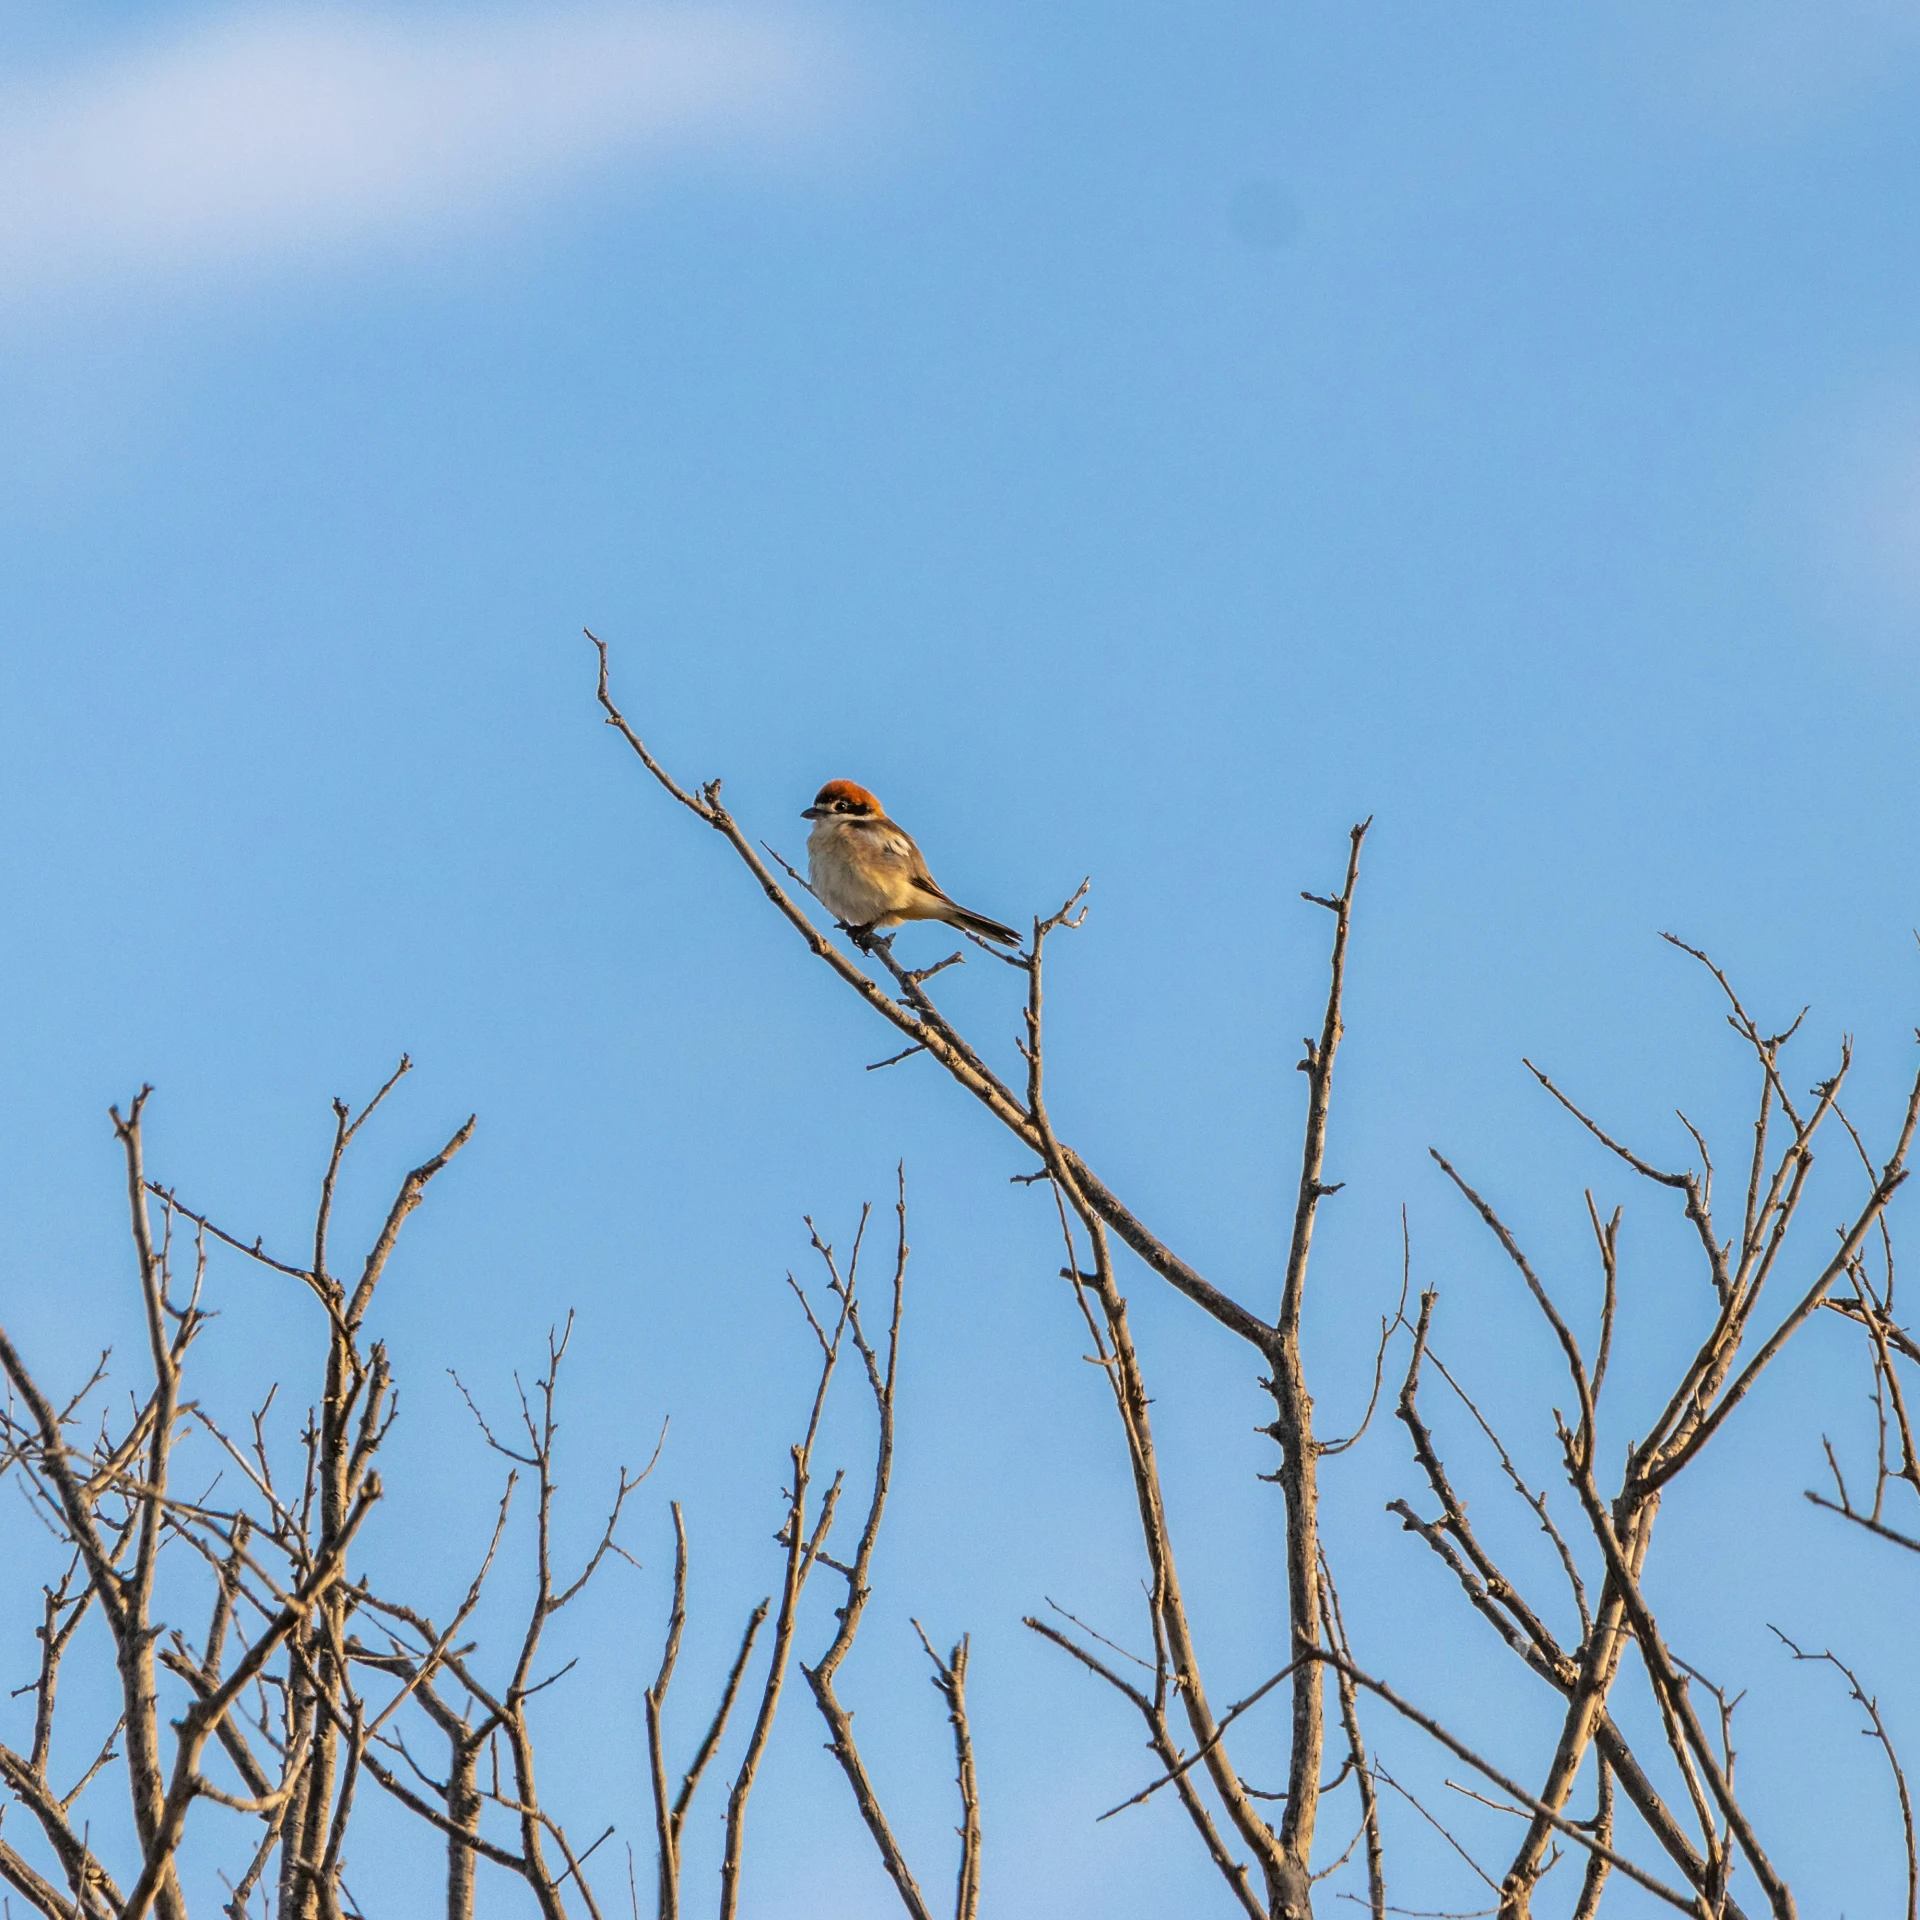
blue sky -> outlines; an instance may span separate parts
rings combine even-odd
[[[0,12],[0,763],[10,938],[1,946],[0,1299],[27,1348],[71,1373],[132,1305],[106,1103],[150,1079],[155,1170],[254,1233],[299,1234],[327,1141],[327,1098],[365,1093],[408,1050],[420,1064],[368,1143],[352,1220],[364,1232],[387,1188],[471,1110],[475,1143],[410,1228],[385,1306],[415,1464],[369,1550],[464,1569],[493,1501],[443,1368],[507,1393],[568,1308],[580,1315],[569,1441],[581,1534],[615,1461],[668,1445],[608,1580],[600,1674],[555,1721],[554,1796],[619,1821],[645,1860],[640,1669],[651,1661],[680,1498],[697,1554],[682,1742],[742,1615],[771,1579],[785,1442],[802,1416],[804,1333],[784,1295],[809,1210],[843,1236],[904,1156],[915,1207],[900,1505],[846,1691],[928,1876],[952,1823],[936,1703],[906,1615],[974,1632],[991,1906],[1012,1915],[1212,1910],[1190,1841],[1159,1807],[1095,1829],[1091,1816],[1145,1778],[1137,1736],[1017,1619],[1049,1595],[1123,1634],[1138,1627],[1124,1469],[1009,1143],[922,1064],[866,1074],[892,1048],[802,955],[709,836],[674,815],[592,703],[590,624],[613,648],[627,712],[683,777],[726,776],[728,802],[791,857],[817,784],[850,774],[912,828],[962,900],[1018,922],[1093,877],[1090,924],[1053,963],[1053,1112],[1068,1138],[1208,1275],[1253,1303],[1276,1291],[1302,1086],[1296,1037],[1317,1023],[1323,918],[1297,899],[1335,881],[1351,821],[1373,813],[1311,1333],[1324,1418],[1364,1400],[1371,1332],[1398,1289],[1399,1207],[1459,1355],[1550,1475],[1551,1353],[1425,1157],[1438,1144],[1511,1210],[1564,1297],[1592,1313],[1580,1187],[1626,1203],[1640,1370],[1620,1377],[1619,1441],[1705,1305],[1678,1223],[1585,1150],[1519,1066],[1526,1052],[1670,1159],[1681,1103],[1737,1153],[1747,1080],[1706,983],[1662,947],[1662,927],[1712,947],[1768,1017],[1810,1004],[1805,1079],[1856,1037],[1858,1118],[1885,1138],[1907,1075],[1916,1004],[1912,762],[1920,620],[1920,20],[1908,6],[454,8],[11,6]],[[1892,1808],[1846,1709],[1764,1631],[1832,1640],[1920,1748],[1906,1571],[1805,1508],[1823,1430],[1859,1437],[1859,1356],[1823,1326],[1746,1415],[1655,1547],[1656,1592],[1684,1650],[1748,1689],[1742,1771],[1810,1915],[1889,1910]],[[1131,1283],[1214,1687],[1229,1699],[1277,1665],[1276,1521],[1250,1367],[1138,1273]],[[1482,1633],[1380,1506],[1414,1478],[1397,1428],[1333,1467],[1331,1534],[1362,1656],[1535,1772],[1551,1739]],[[797,1696],[759,1804],[752,1909],[768,1916],[889,1912],[889,1895]],[[298,1304],[218,1273],[225,1317],[207,1337],[222,1392],[293,1353]],[[369,1912],[415,1911],[432,1850],[384,1828],[359,1877]],[[998,968],[949,978],[951,1005],[1008,1058],[1016,984]],[[1476,1904],[1404,1820],[1409,1905]]]

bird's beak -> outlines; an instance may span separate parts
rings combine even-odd
[[[810,820],[820,818],[823,810],[817,807],[810,807],[802,811],[801,818]]]

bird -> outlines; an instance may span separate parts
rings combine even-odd
[[[809,877],[814,893],[842,925],[855,934],[871,932],[909,920],[937,920],[998,943],[1017,946],[1020,936],[1010,927],[957,905],[935,882],[917,845],[885,812],[875,795],[849,779],[828,780],[801,816],[813,823],[808,839]]]

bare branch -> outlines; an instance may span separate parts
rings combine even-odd
[[[935,1669],[934,1684],[947,1703],[955,1740],[956,1776],[962,1808],[961,1853],[956,1889],[956,1920],[977,1920],[982,1837],[970,1725],[965,1700],[965,1681],[971,1642],[964,1635],[944,1661],[934,1648],[917,1618],[912,1623]]]
[[[1517,1783],[1484,1760],[1435,1721],[1341,1655],[1322,1648],[1311,1657],[1348,1674],[1355,1684],[1374,1694],[1527,1809],[1591,1853],[1602,1855],[1613,1869],[1669,1905],[1705,1920],[1715,1920],[1700,1899],[1675,1891],[1536,1799]]]
[[[814,1234],[814,1244],[830,1271],[829,1285],[842,1301],[842,1325],[849,1330],[866,1372],[878,1420],[873,1486],[867,1515],[852,1562],[841,1570],[847,1582],[847,1599],[838,1612],[838,1631],[817,1665],[801,1668],[830,1732],[829,1749],[842,1770],[886,1869],[913,1920],[931,1920],[931,1912],[885,1814],[853,1735],[852,1718],[836,1696],[835,1677],[851,1649],[870,1595],[869,1575],[890,1485],[895,1431],[895,1394],[907,1255],[904,1173],[900,1173],[896,1206],[897,1240],[893,1279],[891,1316],[884,1369],[861,1327],[855,1293],[860,1242],[858,1237],[844,1282],[835,1269],[832,1252]],[[863,1237],[867,1215],[863,1210],[860,1233]],[[977,1852],[977,1825],[971,1842]],[[965,1760],[971,1777],[970,1749]]]
[[[1870,1723],[1865,1731],[1881,1746],[1895,1784],[1900,1810],[1906,1858],[1906,1920],[1920,1920],[1920,1844],[1917,1839],[1913,1804],[1904,1770],[1878,1707],[1877,1697],[1868,1695],[1854,1670],[1828,1649],[1816,1654],[1807,1653],[1776,1626],[1771,1628],[1795,1660],[1829,1664],[1847,1681],[1851,1698],[1864,1710]]]

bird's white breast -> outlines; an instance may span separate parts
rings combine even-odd
[[[809,878],[817,896],[837,920],[852,926],[872,925],[898,914],[910,890],[908,865],[893,842],[905,838],[880,826],[867,826],[841,819],[824,819],[816,822],[808,839]]]

